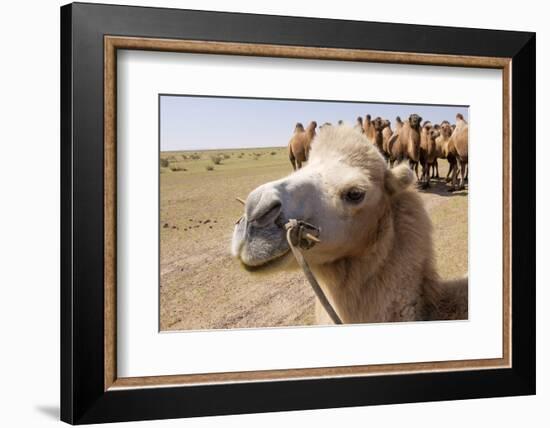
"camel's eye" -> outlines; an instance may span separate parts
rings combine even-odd
[[[356,204],[360,202],[364,199],[366,193],[362,190],[357,188],[352,188],[348,190],[343,194],[343,198],[348,202]]]

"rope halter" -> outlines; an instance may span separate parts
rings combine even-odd
[[[320,233],[320,228],[306,222],[294,219],[290,219],[285,225],[287,242],[298,264],[302,269],[307,279],[320,302],[327,313],[335,324],[342,324],[341,320],[327,298],[312,272],[300,250],[308,250],[316,244],[321,242],[318,237]]]

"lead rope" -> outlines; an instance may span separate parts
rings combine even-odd
[[[321,241],[312,232],[316,233],[320,230],[314,226],[302,221],[290,219],[285,226],[287,231],[286,236],[289,246],[298,264],[302,269],[309,283],[323,307],[335,324],[343,324],[335,310],[331,305],[308,265],[299,248],[308,249]],[[294,234],[298,245],[295,245],[292,238]],[[308,228],[311,231],[307,232]]]

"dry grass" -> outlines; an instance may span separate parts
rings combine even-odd
[[[221,155],[211,155],[210,158],[212,162],[216,165],[220,165],[222,161],[225,158]]]

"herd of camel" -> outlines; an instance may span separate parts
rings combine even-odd
[[[438,159],[446,159],[450,166],[445,180],[451,183],[450,191],[465,189],[468,172],[468,124],[461,113],[457,113],[455,125],[446,120],[437,125],[429,121],[422,122],[422,118],[417,114],[412,114],[404,121],[397,115],[393,130],[390,121],[379,117],[372,119],[371,115],[367,114],[364,119],[358,116],[354,129],[366,136],[367,141],[378,149],[391,168],[404,161],[408,161],[410,167],[415,173],[418,181],[424,187],[429,187],[431,179],[439,179]],[[301,168],[303,162],[308,160],[310,148],[316,136],[317,123],[313,120],[306,129],[301,123],[297,123],[288,145],[290,161],[294,170]],[[326,121],[319,129],[333,125]],[[420,176],[418,168],[420,164],[422,168]],[[339,121],[338,126],[342,125],[344,121]]]

